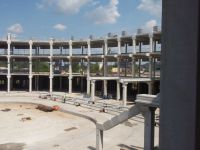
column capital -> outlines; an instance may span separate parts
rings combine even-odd
[[[136,36],[132,36],[132,40],[136,40]]]
[[[33,41],[31,40],[29,40],[29,45],[33,46],[31,45],[33,45]]]
[[[48,77],[51,79],[55,78],[54,77],[53,75]]]
[[[11,78],[11,75],[7,75],[7,78]]]
[[[73,79],[73,76],[69,76],[68,79],[71,80]]]
[[[69,40],[68,44],[69,42],[69,45],[72,45],[73,41],[71,40]]]
[[[104,38],[104,43],[107,44],[108,40],[107,38]]]
[[[32,77],[33,79],[33,75],[29,75],[30,80]]]
[[[118,37],[117,40],[119,42],[121,42],[121,37]]]
[[[91,82],[93,85],[96,81],[97,80],[91,80]]]
[[[153,38],[153,33],[149,33],[149,38]]]
[[[88,46],[89,45],[91,44],[91,40],[89,38],[87,41]]]
[[[121,84],[123,84],[123,87],[129,85],[127,84],[129,83],[125,82]]]
[[[51,46],[52,44],[53,46],[54,39],[52,38],[51,37],[49,42]]]

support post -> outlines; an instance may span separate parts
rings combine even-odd
[[[120,83],[121,82],[117,81],[117,100],[120,100],[121,95],[120,97],[121,94],[120,93]]]
[[[121,38],[119,36],[117,40],[118,42],[118,55],[121,55]]]
[[[153,51],[153,34],[149,34],[149,42],[150,40],[149,47],[149,52],[152,53]]]
[[[103,131],[97,128],[96,131],[96,150],[103,150]]]
[[[10,57],[11,43],[11,34],[8,34],[7,39],[7,44],[8,48],[7,49],[7,91],[9,94],[10,90],[10,81],[11,77],[10,68]]]
[[[118,66],[117,70],[117,74],[119,78],[120,76],[120,58],[118,56],[117,61],[117,68]]]
[[[108,53],[108,42],[106,38],[104,41],[104,45],[105,49],[103,50],[105,50],[104,54],[107,55]]]
[[[107,80],[104,80],[104,96],[107,96]]]
[[[88,57],[87,64],[87,95],[90,95],[90,61]]]
[[[127,84],[129,83],[123,83],[123,106],[126,106],[127,104]]]
[[[72,56],[72,43],[73,43],[71,39],[69,42],[69,56]]]
[[[53,67],[52,58],[50,56],[50,77],[49,75],[50,83],[49,91],[52,95],[53,89]]]
[[[152,94],[153,90],[152,92],[153,87],[153,83],[151,82],[146,83],[148,84],[148,94],[152,95]]]
[[[136,54],[136,37],[135,36],[132,38],[133,42],[133,54]]]
[[[73,93],[72,92],[72,59],[70,57],[69,62],[69,94]]]
[[[88,56],[91,56],[91,43],[89,38],[87,42],[88,48],[88,52],[87,50]]]
[[[151,80],[153,76],[152,73],[153,75],[152,69],[153,71],[153,59],[150,55],[149,60],[149,77]]]
[[[136,63],[134,55],[132,58],[132,76],[133,78],[136,77],[135,73],[136,75],[135,70]]]
[[[91,101],[95,101],[95,80],[91,80]]]

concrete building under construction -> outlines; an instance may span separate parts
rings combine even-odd
[[[37,40],[33,39],[29,40],[22,40],[12,39],[11,34],[8,34],[7,39],[2,39],[0,42],[0,90],[9,92],[12,91],[48,91],[51,93],[55,91],[62,91],[70,93],[75,92],[80,92],[91,96],[91,100],[94,100],[94,96],[100,96],[105,98],[122,99],[125,106],[127,101],[127,100],[134,101],[136,94],[140,94],[144,93],[155,94],[159,93],[160,71],[161,37],[161,31],[155,26],[153,32],[149,33],[145,33],[140,30],[138,30],[136,35],[129,35],[123,31],[121,36],[113,35],[110,32],[106,38],[95,38],[91,35],[89,39],[73,40],[62,40],[52,39],[45,41]]]

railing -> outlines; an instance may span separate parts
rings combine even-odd
[[[0,55],[7,55],[7,49],[0,49]]]
[[[137,115],[141,112],[144,117],[144,141],[144,150],[153,150],[154,148],[154,134],[155,114],[155,110],[159,107],[159,103],[160,99],[159,94],[157,97],[153,95],[139,95],[137,96],[136,105],[132,107],[128,110],[123,112],[107,121],[103,123],[97,122],[96,125],[96,149],[99,150],[103,150],[103,132],[112,128],[120,124]]]

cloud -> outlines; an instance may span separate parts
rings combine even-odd
[[[110,0],[110,3],[108,4],[103,6],[103,5],[98,6],[98,7],[90,12],[86,13],[86,16],[96,24],[112,24],[116,23],[118,18],[120,17],[120,13],[118,11],[118,6],[117,8],[119,1],[117,0]]]
[[[66,26],[62,24],[57,24],[53,26],[53,28],[60,31],[64,31],[66,28]]]
[[[148,12],[149,13],[152,15],[159,17],[161,17],[162,11],[162,1],[160,0],[139,0],[141,1],[137,8],[137,9]]]
[[[88,4],[94,0],[41,0],[41,3],[36,4],[36,7],[40,9],[41,8],[45,8],[49,7],[54,9],[58,12],[66,14],[75,14],[79,12],[81,8],[82,7],[86,5],[87,4]]]
[[[145,31],[149,32],[153,31],[153,27],[157,25],[157,21],[155,20],[149,20],[149,22],[148,20],[142,28],[144,28]]]
[[[22,33],[23,31],[23,26],[22,28],[21,24],[17,23],[15,24],[14,24],[7,28],[8,31],[14,33],[19,34],[17,33]]]

